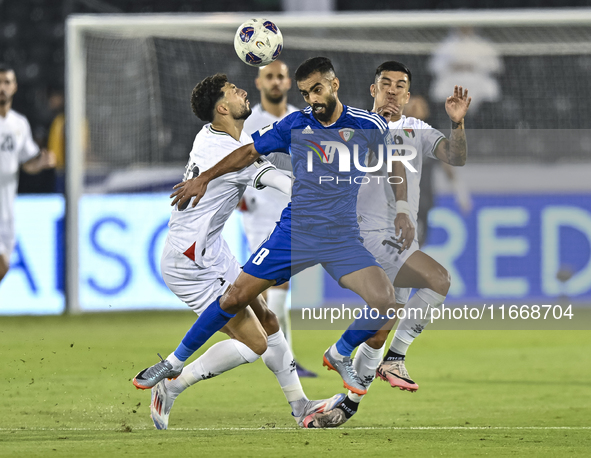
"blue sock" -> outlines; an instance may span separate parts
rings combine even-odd
[[[375,334],[389,319],[385,316],[378,316],[378,318],[360,318],[354,321],[342,335],[336,344],[336,349],[341,355],[350,357],[355,348],[357,347]]]
[[[180,344],[174,352],[175,356],[181,361],[185,361],[207,341],[213,334],[221,329],[235,315],[228,313],[221,309],[219,301],[220,295],[214,302],[207,307],[187,333]]]

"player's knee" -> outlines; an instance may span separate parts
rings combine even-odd
[[[250,336],[249,341],[247,345],[252,351],[261,356],[267,349],[267,337],[266,333],[262,332],[255,335]]]
[[[220,301],[220,305],[223,310],[229,313],[235,314],[244,309],[249,303],[249,299],[245,293],[239,289],[232,287],[229,291],[225,293]]]
[[[430,289],[441,295],[446,296],[449,290],[451,283],[451,275],[446,269],[439,265],[439,269],[430,276]]]
[[[370,308],[378,310],[381,315],[386,315],[389,309],[394,308],[396,304],[394,288],[390,288],[380,291],[375,291],[370,294],[367,301]]]

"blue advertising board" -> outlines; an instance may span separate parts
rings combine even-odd
[[[525,301],[566,296],[577,302],[591,302],[591,196],[587,194],[529,195],[473,195],[473,211],[466,216],[461,213],[451,196],[442,196],[430,214],[431,229],[425,250],[451,272],[452,281],[448,302],[483,302],[495,300]],[[85,195],[80,204],[80,303],[82,311],[96,311],[150,309],[187,309],[164,285],[160,274],[159,261],[166,234],[170,209],[168,196],[163,194],[126,194],[122,195]],[[16,203],[17,243],[11,259],[11,269],[0,285],[0,314],[58,314],[64,312],[64,251],[63,228],[64,202],[62,196],[19,196]],[[321,289],[308,306],[330,303],[359,303],[360,299],[334,282],[327,274],[318,271],[319,278],[315,285]],[[224,236],[240,262],[247,260],[248,251],[239,216],[236,212],[226,225]]]
[[[430,234],[424,250],[450,271],[452,280],[447,302],[478,302],[494,300],[533,300],[566,296],[579,302],[591,301],[591,196],[585,194],[537,195],[473,195],[473,210],[467,215],[463,215],[456,205],[452,196],[444,196],[437,199],[437,205],[429,214]],[[324,299],[329,302],[360,302],[357,296],[343,289],[325,273],[324,280]]]

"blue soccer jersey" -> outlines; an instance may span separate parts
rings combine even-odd
[[[359,187],[365,172],[358,170],[356,163],[364,165],[368,149],[378,152],[380,145],[384,148],[391,140],[386,120],[377,114],[351,107],[343,106],[343,112],[337,121],[329,127],[323,126],[313,115],[310,107],[298,112],[293,113],[278,122],[254,132],[252,136],[256,150],[263,155],[279,151],[291,154],[295,180],[293,188],[291,205],[285,212],[281,220],[290,218],[292,230],[319,235],[350,235],[358,233],[356,206]],[[359,152],[356,159],[354,151]]]
[[[256,150],[263,155],[279,151],[288,152],[291,156],[295,180],[290,204],[283,212],[280,222],[268,240],[261,245],[244,267],[245,272],[258,278],[273,280],[280,284],[307,267],[320,263],[336,281],[346,274],[371,266],[379,266],[374,257],[364,248],[359,233],[356,208],[358,191],[365,173],[359,169],[359,165],[365,165],[368,149],[378,152],[391,142],[386,121],[379,115],[344,105],[342,114],[332,126],[326,127],[316,120],[310,108],[289,115],[281,121],[261,129],[252,135]]]

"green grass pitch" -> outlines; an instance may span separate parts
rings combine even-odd
[[[149,417],[150,392],[136,390],[130,380],[139,370],[157,361],[156,351],[165,355],[173,349],[195,319],[191,312],[118,313],[59,317],[0,317],[0,367],[2,387],[0,401],[0,457],[234,456],[315,456],[324,455],[357,456],[591,456],[591,331],[426,331],[410,349],[406,366],[421,388],[414,394],[393,389],[376,379],[356,415],[343,427],[331,430],[299,430],[290,415],[290,410],[274,377],[260,361],[195,385],[180,396],[171,412],[169,431],[155,431]],[[319,378],[302,380],[309,398],[324,398],[344,390],[337,374],[321,368],[321,354],[341,333],[333,331],[296,331],[294,337],[295,354],[304,366],[320,373]]]

